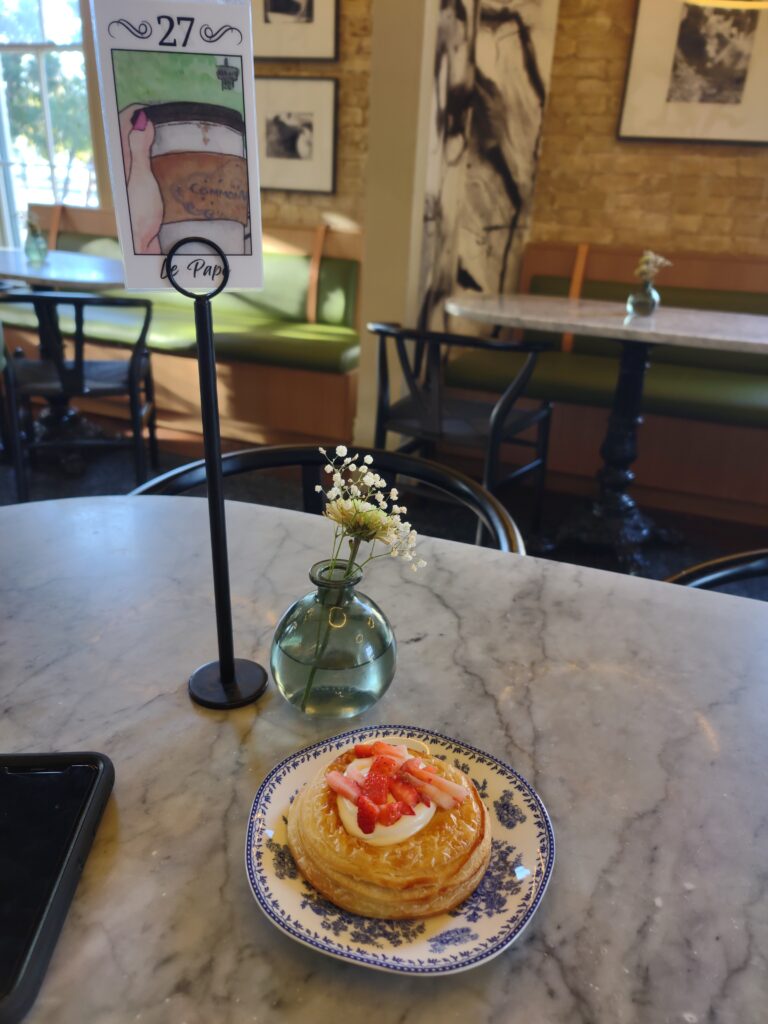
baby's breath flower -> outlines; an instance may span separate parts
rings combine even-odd
[[[426,564],[423,560],[413,557],[417,536],[410,523],[401,520],[407,508],[395,504],[387,511],[388,499],[393,502],[398,498],[397,488],[388,488],[386,482],[373,468],[374,457],[369,454],[362,457],[362,464],[358,465],[359,453],[349,454],[345,445],[337,445],[334,457],[329,457],[324,471],[331,476],[332,485],[325,493],[327,503],[323,514],[335,524],[334,558],[347,561],[346,573],[350,572],[362,543],[382,543],[391,557],[404,559],[415,570]],[[345,547],[345,540],[349,546],[349,558],[340,554]],[[361,564],[381,555],[373,555],[374,547]],[[317,486],[315,492],[323,492],[323,487]]]

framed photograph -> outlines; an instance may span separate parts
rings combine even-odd
[[[620,138],[755,143],[768,143],[768,120],[764,98],[768,95],[768,10],[750,10],[748,2],[741,8],[723,8],[670,0],[639,0],[633,42],[618,133]]]
[[[338,56],[338,0],[251,0],[253,17],[254,55],[256,60],[336,60]]]
[[[262,188],[324,193],[333,193],[335,189],[337,80],[327,78],[276,78],[258,77],[256,81],[257,113]]]

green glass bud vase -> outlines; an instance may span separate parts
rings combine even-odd
[[[627,313],[631,316],[636,315],[645,316],[649,316],[653,314],[657,308],[660,302],[660,297],[659,293],[655,288],[652,281],[644,281],[642,285],[641,289],[630,294],[627,299],[626,306]]]
[[[38,228],[29,225],[27,237],[24,248],[25,255],[30,265],[37,266],[42,265],[46,260],[48,252],[48,246],[45,238]]]
[[[273,677],[280,692],[287,701],[309,716],[349,718],[363,713],[376,703],[387,690],[395,673],[396,643],[390,624],[376,603],[356,589],[362,578],[362,569],[355,564],[350,575],[344,578],[346,563],[327,560],[312,565],[309,575],[315,589],[297,601],[285,612],[277,626],[272,645],[270,662]]]

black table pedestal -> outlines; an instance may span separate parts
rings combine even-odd
[[[637,432],[642,420],[641,412],[644,382],[651,344],[627,342],[622,344],[618,379],[605,438],[600,451],[604,464],[598,475],[598,496],[586,507],[581,509],[559,529],[554,542],[555,548],[568,541],[575,541],[591,546],[606,547],[614,551],[623,570],[633,574],[642,572],[645,565],[639,547],[653,538],[671,542],[676,540],[673,534],[656,526],[652,519],[640,510],[628,490],[636,477],[631,468],[637,457]]]

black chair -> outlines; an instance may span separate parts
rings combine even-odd
[[[154,394],[149,352],[146,343],[151,317],[151,302],[142,299],[102,297],[97,295],[39,291],[35,292],[16,292],[3,296],[2,303],[25,303],[33,306],[37,319],[40,339],[39,358],[27,358],[21,350],[11,357],[7,353],[3,372],[6,412],[5,436],[14,464],[18,501],[29,499],[24,455],[45,449],[64,450],[78,447],[133,446],[137,484],[146,480],[146,456],[143,434],[144,425],[148,427],[150,460],[154,468],[158,462]],[[136,338],[129,359],[89,360],[85,358],[86,310],[126,308],[137,310]],[[129,397],[132,439],[108,438],[95,429],[78,429],[77,417],[69,407],[69,399],[86,396],[99,398],[124,395]],[[66,337],[74,344],[74,359],[65,358],[65,338],[58,319],[63,306],[74,311],[74,331]],[[43,433],[35,423],[31,401],[34,397],[48,400],[50,408]]]
[[[500,550],[525,554],[525,547],[518,527],[498,500],[479,484],[453,469],[401,453],[371,449],[375,470],[385,476],[391,486],[396,476],[412,479],[453,499],[473,513],[488,532],[495,547]],[[328,477],[322,472],[327,460],[314,446],[263,446],[222,455],[222,472],[225,477],[250,471],[294,467],[301,467],[304,511],[320,514],[323,509],[323,495],[315,490],[317,484],[328,486]],[[199,460],[163,474],[132,491],[132,495],[179,495],[206,484],[205,461]],[[361,454],[367,454],[369,449],[360,449]]]
[[[669,577],[666,582],[704,589],[714,589],[727,584],[753,578],[768,577],[768,549],[757,549],[750,551],[721,557],[689,567]]]
[[[374,443],[379,448],[385,448],[388,433],[395,433],[411,439],[400,447],[399,451],[418,451],[431,458],[438,441],[482,448],[484,455],[482,485],[495,495],[507,484],[537,471],[537,479],[532,528],[538,531],[546,472],[551,406],[547,401],[524,411],[514,407],[523,394],[535,367],[539,351],[548,348],[547,344],[506,342],[448,333],[407,329],[395,324],[374,322],[367,325],[369,331],[378,336],[378,394]],[[522,353],[527,357],[518,373],[495,403],[459,396],[446,391],[443,372],[447,351],[458,347]],[[511,444],[533,451],[533,457],[510,473],[502,475],[500,457],[502,444]],[[388,350],[389,341],[393,341],[407,391],[405,398],[391,401]],[[527,431],[533,431],[533,438],[521,437]]]

